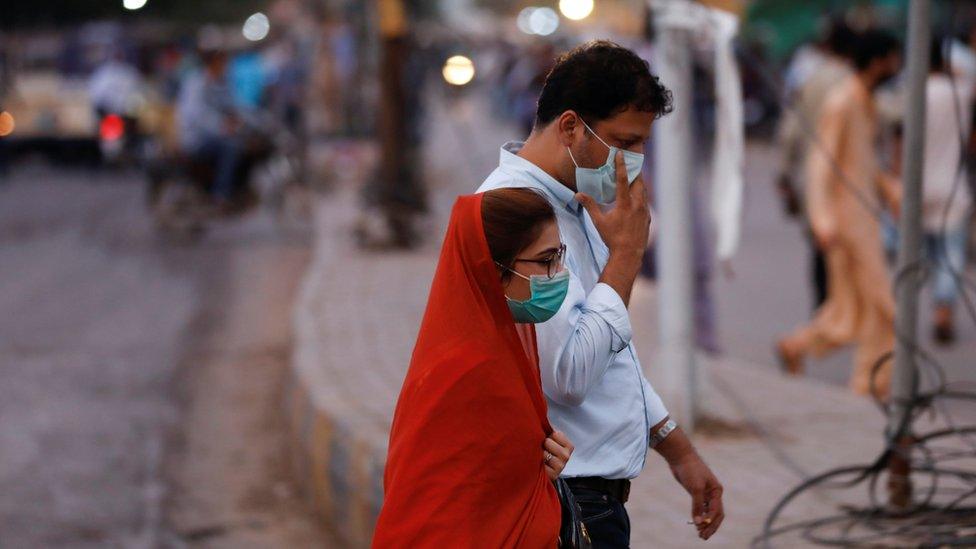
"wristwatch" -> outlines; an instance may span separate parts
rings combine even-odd
[[[665,424],[650,436],[649,447],[652,448],[656,446],[668,437],[668,436],[677,426],[675,419],[669,419]]]

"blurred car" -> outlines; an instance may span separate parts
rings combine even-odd
[[[15,121],[15,130],[4,138],[6,148],[14,153],[41,152],[59,160],[81,158],[95,160],[98,156],[98,124],[90,102],[84,65],[70,58],[73,43],[57,35],[40,35],[24,38],[15,42],[18,47],[11,53],[0,100],[4,110],[10,113]]]

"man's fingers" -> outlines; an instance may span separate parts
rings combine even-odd
[[[618,151],[615,157],[616,189],[616,203],[619,205],[628,203],[630,199],[629,188],[629,184],[626,167],[622,152]]]
[[[700,531],[700,537],[707,540],[716,532],[724,519],[724,514],[720,514],[714,519],[712,519],[710,523],[707,527]]]
[[[575,198],[584,208],[589,214],[591,218],[595,221],[603,217],[603,213],[594,199],[585,193],[576,193]]]
[[[646,186],[641,175],[638,175],[629,188],[630,196],[634,203],[647,205],[648,201]]]
[[[695,487],[689,491],[692,498],[692,506],[691,517],[696,526],[700,526],[705,517],[705,496],[703,487]]]
[[[700,534],[703,539],[707,539],[716,532],[724,518],[724,511],[722,499],[723,488],[713,485],[708,491],[706,503],[706,526],[700,530]]]

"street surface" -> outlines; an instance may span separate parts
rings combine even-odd
[[[0,468],[0,548],[70,547],[313,547],[326,545],[325,538],[291,480],[279,399],[288,360],[291,302],[307,258],[307,238],[280,235],[262,213],[222,223],[196,245],[181,245],[158,237],[144,213],[139,174],[52,167],[29,162],[0,177]]]

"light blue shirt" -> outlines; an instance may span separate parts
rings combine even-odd
[[[627,308],[616,291],[606,284],[598,282],[609,257],[609,251],[585,210],[574,198],[574,193],[531,162],[516,155],[523,143],[511,142],[502,146],[499,165],[480,186],[478,192],[509,187],[529,187],[541,191],[555,210],[562,240],[566,247],[565,265],[571,274],[568,294],[561,308],[552,319],[536,326],[542,386],[548,402],[550,420],[554,427],[564,432],[576,448],[562,475],[568,477],[597,476],[612,479],[635,478],[643,468],[648,450],[650,428],[669,415],[663,403],[644,376],[631,338],[632,330]]]

